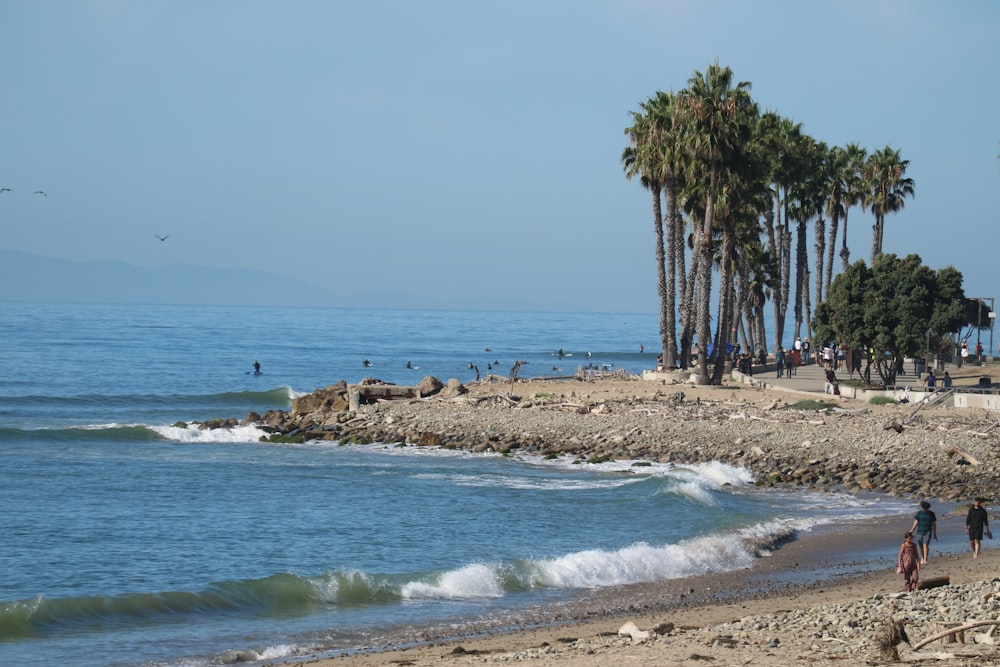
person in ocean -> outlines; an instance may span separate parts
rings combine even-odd
[[[909,592],[916,591],[919,577],[920,563],[917,546],[914,542],[912,532],[906,532],[904,536],[904,541],[900,548],[897,561],[897,573],[903,574],[904,584],[904,591]]]
[[[253,361],[254,375],[260,375],[261,373],[261,365],[258,360]]]

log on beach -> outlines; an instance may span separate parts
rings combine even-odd
[[[941,587],[950,585],[950,576],[941,576],[939,577],[931,577],[920,580],[917,585],[917,590],[923,590]]]

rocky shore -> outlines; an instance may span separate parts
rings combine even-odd
[[[676,463],[719,461],[747,468],[761,484],[790,489],[868,491],[962,503],[974,496],[994,497],[999,475],[994,462],[1000,448],[1000,416],[917,404],[873,405],[820,394],[795,394],[735,382],[721,386],[696,386],[680,376],[656,382],[634,378],[516,381],[493,378],[469,385],[426,378],[412,398],[360,400],[344,382],[297,399],[290,410],[248,415],[244,421],[264,428],[272,441],[311,440],[453,448],[476,452],[569,458],[583,465],[610,459]],[[704,661],[717,665],[875,664],[900,658],[909,661],[950,659],[950,664],[1000,664],[993,642],[1000,632],[987,625],[967,631],[964,644],[935,643],[915,653],[912,647],[941,628],[1000,617],[1000,579],[995,578],[1000,554],[986,549],[977,561],[966,552],[936,555],[922,576],[946,578],[948,585],[903,595],[898,575],[890,571],[790,588],[778,583],[719,575],[595,593],[599,598],[582,605],[590,611],[547,620],[550,625],[447,641],[428,637],[412,646],[309,661],[304,664],[364,666],[503,663],[512,662],[587,667],[628,659],[644,664],[685,664]],[[759,564],[773,572],[794,571],[824,548],[811,540],[787,545]],[[871,535],[830,535],[840,549],[852,538],[868,544],[876,536],[895,535],[911,518],[894,516],[892,526],[871,526]],[[958,517],[942,517],[943,541],[965,545]],[[909,642],[888,638],[891,630],[909,633]],[[631,622],[637,634],[618,631]]]
[[[493,378],[466,386],[453,381],[446,385],[428,376],[419,387],[418,399],[374,400],[350,410],[349,387],[344,381],[295,400],[291,410],[248,415],[243,423],[256,423],[270,432],[273,440],[329,440],[354,443],[392,443],[544,457],[570,457],[582,464],[612,459],[677,463],[719,461],[749,469],[760,484],[854,491],[878,491],[902,497],[921,497],[961,501],[977,495],[993,497],[1000,473],[991,463],[1000,453],[1000,418],[991,414],[909,404],[872,405],[821,395],[795,395],[748,385],[696,386],[678,377],[656,383],[628,377],[610,380],[516,381]]]

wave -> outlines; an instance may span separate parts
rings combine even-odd
[[[267,433],[256,426],[240,426],[229,428],[203,429],[196,423],[179,423],[174,425],[110,424],[59,428],[17,429],[5,428],[0,430],[0,442],[9,441],[102,443],[113,442],[173,442],[196,443],[257,443]]]
[[[401,574],[367,573],[355,570],[328,572],[313,577],[281,572],[265,578],[215,583],[198,592],[178,591],[50,599],[44,596],[0,604],[0,642],[88,629],[142,625],[171,621],[195,620],[220,615],[305,615],[321,607],[398,604],[406,600],[432,599],[457,600],[500,598],[515,592],[538,588],[581,589],[650,582],[745,568],[795,534],[795,528],[788,523],[774,522],[742,529],[735,540],[731,533],[720,533],[658,546],[640,542],[615,550],[585,550],[550,558],[517,560],[495,563],[470,563],[447,571]]]
[[[65,409],[122,407],[137,406],[169,408],[170,407],[182,408],[191,406],[200,407],[208,405],[214,407],[230,405],[244,408],[248,406],[271,407],[277,405],[290,406],[293,399],[306,395],[287,386],[282,386],[262,391],[247,391],[225,392],[210,394],[97,394],[66,396],[50,395],[4,396],[5,411],[16,415],[19,410],[42,407],[54,407]]]

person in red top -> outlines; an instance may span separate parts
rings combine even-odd
[[[917,587],[919,576],[920,563],[917,546],[914,542],[912,532],[906,532],[904,536],[904,541],[900,548],[897,561],[897,573],[903,574],[904,582],[904,592],[910,592],[915,591]]]

